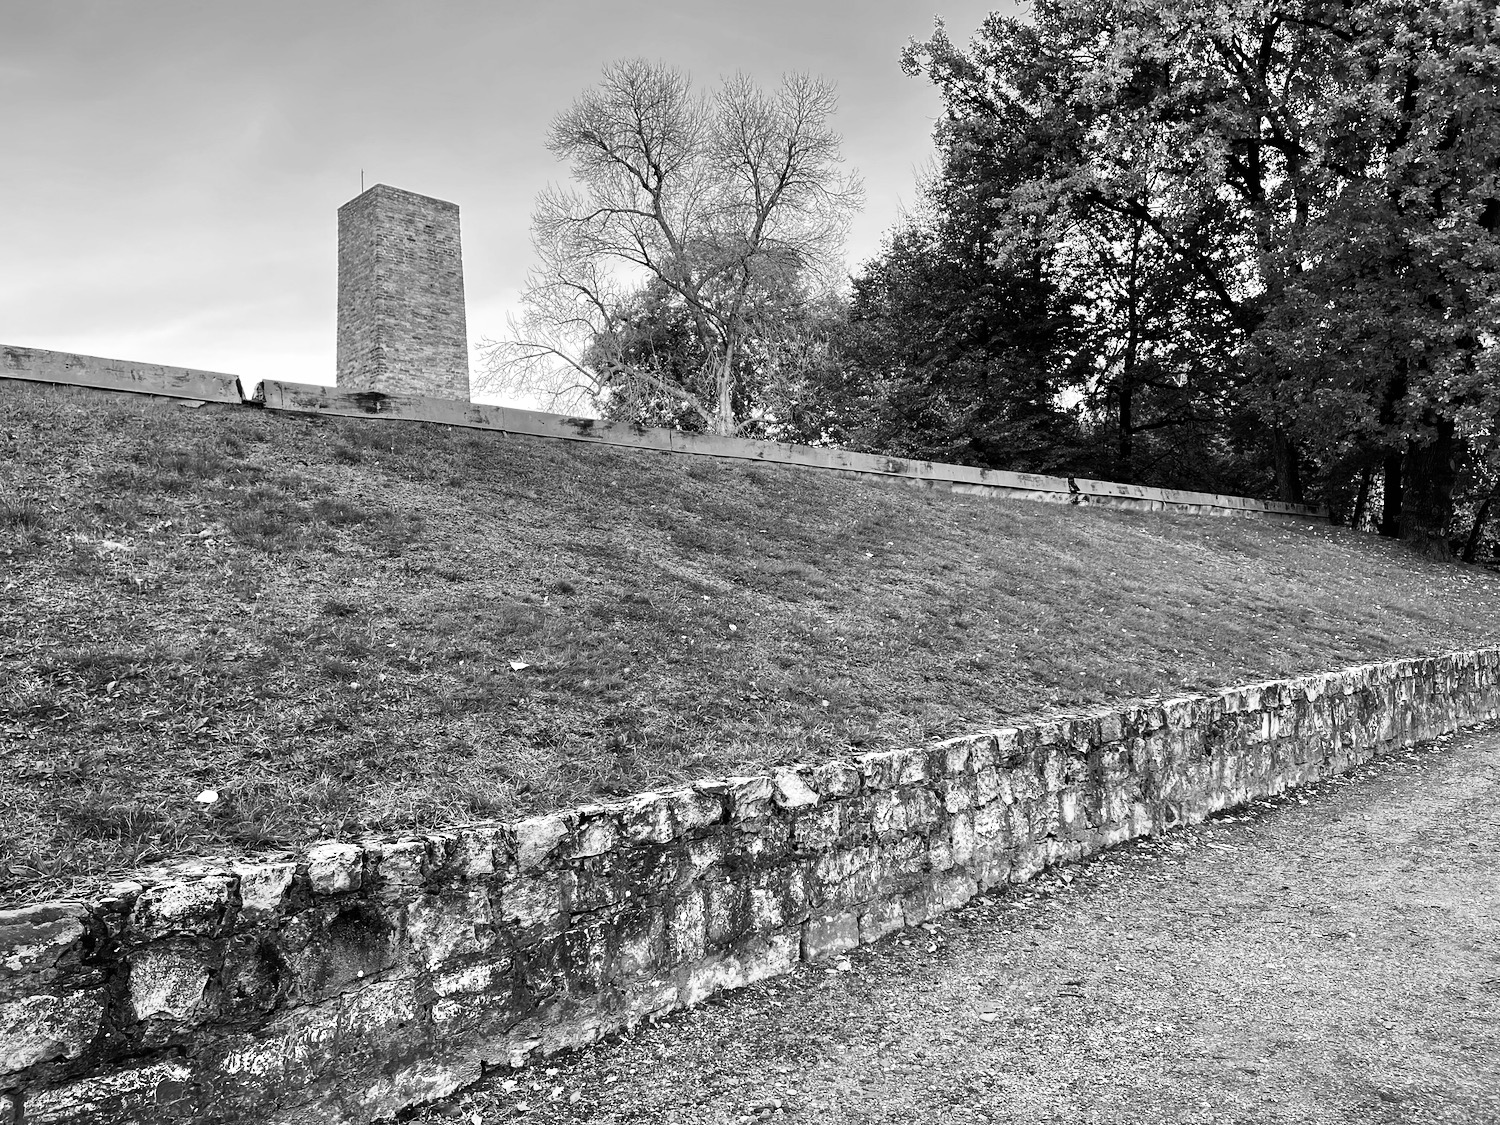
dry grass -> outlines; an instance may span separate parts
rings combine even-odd
[[[1384,541],[1324,526],[1080,509],[929,494],[834,476],[381,421],[326,420],[211,407],[191,411],[0,381],[0,854],[0,902],[51,892],[67,880],[180,854],[300,844],[316,836],[399,830],[517,814],[694,777],[922,741],[1029,713],[1166,694],[1495,641],[1500,584],[1487,570],[1429,564]],[[222,798],[206,812],[192,798],[211,786]]]

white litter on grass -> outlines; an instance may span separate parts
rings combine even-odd
[[[205,789],[196,796],[195,802],[206,807],[219,801],[219,794],[217,790],[213,789]]]
[[[512,671],[520,671],[530,667],[529,663],[522,661],[513,660],[508,663]]]

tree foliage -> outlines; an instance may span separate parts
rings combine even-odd
[[[1387,529],[1431,550],[1445,550],[1463,467],[1491,437],[1496,410],[1493,325],[1496,318],[1500,57],[1494,4],[1462,0],[1038,0],[1031,20],[991,17],[966,52],[942,32],[906,50],[906,66],[935,82],[948,108],[938,135],[945,174],[987,155],[979,191],[989,215],[989,257],[1015,278],[1037,270],[1051,280],[1051,318],[1072,317],[1072,331],[1052,343],[1065,349],[1086,428],[1110,440],[1120,475],[1160,475],[1162,461],[1141,457],[1142,434],[1173,433],[1178,446],[1253,478],[1259,461],[1284,499],[1347,494],[1379,467]]]
[[[589,400],[613,415],[728,434],[740,431],[757,410],[767,358],[825,288],[860,188],[857,179],[841,170],[840,139],[829,123],[837,104],[831,86],[805,75],[788,75],[774,92],[764,92],[745,75],[735,75],[709,95],[696,92],[685,74],[660,64],[630,59],[607,66],[602,81],[553,121],[548,147],[569,166],[573,187],[550,187],[538,200],[532,226],[538,261],[524,295],[527,312],[510,339],[492,347],[491,382]]]

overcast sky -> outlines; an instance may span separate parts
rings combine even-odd
[[[739,69],[773,87],[785,71],[809,71],[837,82],[846,161],[863,175],[867,198],[848,245],[851,266],[875,253],[928,164],[939,102],[929,81],[904,77],[897,59],[908,37],[925,38],[939,15],[956,41],[966,42],[990,10],[1014,5],[976,0],[578,0],[473,2],[361,0],[0,0],[0,342],[225,371],[252,380],[333,381],[336,283],[336,209],[367,185],[383,182],[460,205],[471,343],[502,334],[530,262],[529,215],[538,190],[565,173],[543,146],[547,125],[616,58],[640,55],[686,69],[703,85]]]

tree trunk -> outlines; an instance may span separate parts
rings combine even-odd
[[[1283,502],[1300,503],[1304,500],[1300,473],[1298,452],[1294,441],[1290,434],[1279,426],[1272,426],[1271,441],[1277,488],[1277,498]]]
[[[1403,492],[1399,510],[1401,538],[1418,551],[1429,556],[1447,559],[1453,556],[1448,534],[1453,512],[1453,495],[1457,480],[1457,445],[1454,422],[1451,418],[1438,417],[1431,420],[1435,434],[1427,444],[1409,449],[1406,460]]]
[[[736,431],[736,425],[733,408],[733,368],[735,356],[735,343],[732,338],[727,342],[725,355],[717,377],[715,413],[713,424],[713,432],[720,435],[732,436]]]
[[[1368,508],[1369,496],[1373,473],[1373,467],[1367,464],[1361,471],[1360,481],[1350,525],[1355,530],[1359,530]]]
[[[1404,491],[1404,455],[1400,452],[1388,452],[1384,458],[1382,511],[1379,532],[1384,537],[1401,538],[1400,516]]]
[[[1134,421],[1133,410],[1136,387],[1140,332],[1140,256],[1143,231],[1141,222],[1136,222],[1132,229],[1132,247],[1127,285],[1128,289],[1126,342],[1118,384],[1119,480],[1131,484],[1134,480],[1133,459]]]
[[[1484,526],[1496,497],[1496,493],[1492,492],[1483,502],[1477,511],[1472,529],[1463,549],[1461,558],[1463,562],[1468,563],[1474,562]]]
[[[1118,390],[1119,402],[1118,418],[1119,438],[1118,444],[1120,480],[1125,483],[1133,483],[1133,400],[1134,394],[1133,373],[1122,373]]]

